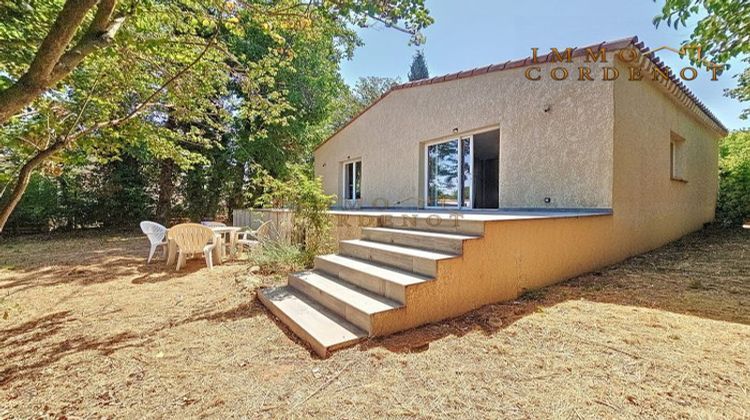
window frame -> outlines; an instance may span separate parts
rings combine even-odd
[[[342,162],[342,198],[344,203],[355,203],[361,199],[361,195],[362,163],[362,158],[356,158]],[[347,180],[348,165],[351,165],[352,171],[352,176],[351,189],[349,188]],[[357,175],[357,166],[359,166],[359,178]],[[347,198],[347,193],[351,193],[351,198]],[[358,182],[358,177],[359,179],[359,185]]]
[[[687,170],[687,157],[685,154],[686,142],[685,138],[676,133],[671,130],[670,135],[669,161],[670,163],[670,180],[686,183],[687,181],[685,174]]]

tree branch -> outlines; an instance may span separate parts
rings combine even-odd
[[[95,50],[104,46],[112,42],[117,32],[124,22],[126,17],[122,16],[110,20],[114,11],[117,0],[100,0],[95,16],[84,35],[72,49],[62,55],[52,71],[50,84],[54,85],[67,75],[88,55]]]
[[[118,0],[67,0],[37,51],[33,61],[26,72],[12,85],[0,93],[0,126],[7,121],[68,75],[87,55],[110,42],[124,21],[125,16],[110,20]],[[67,52],[69,45],[80,28],[86,16],[98,2],[96,14],[79,42]]]
[[[162,92],[171,84],[178,79],[198,63],[212,47],[218,33],[217,31],[209,40],[203,49],[193,60],[164,82],[145,99],[124,116],[95,124],[71,136],[67,136],[64,140],[66,144],[74,142],[79,138],[90,133],[103,128],[117,126],[122,124],[133,118],[142,112],[147,107],[151,105],[151,101]]]
[[[39,48],[37,53],[28,70],[19,80],[23,80],[31,84],[42,84],[46,82],[47,78],[75,35],[90,9],[95,6],[98,0],[67,0]]]

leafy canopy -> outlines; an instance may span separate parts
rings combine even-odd
[[[734,58],[738,58],[750,64],[750,1],[742,0],[666,0],[661,15],[655,17],[653,22],[657,28],[663,22],[675,29],[687,26],[691,18],[699,18],[689,39],[684,43],[702,46],[703,56],[718,64],[723,64]],[[750,66],[743,73],[739,75],[737,87],[727,91],[728,96],[735,98],[743,102],[750,101]],[[750,116],[750,108],[746,108],[741,115],[742,119]]]

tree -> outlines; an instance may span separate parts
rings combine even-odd
[[[700,45],[704,57],[717,64],[727,63],[731,59],[738,57],[745,62],[750,63],[750,2],[739,0],[666,0],[661,15],[655,17],[653,23],[657,27],[663,22],[676,29],[681,25],[686,27],[690,18],[696,16],[700,17],[689,39],[684,44]],[[743,102],[750,102],[750,66],[739,76],[737,88],[727,90],[727,95]],[[741,115],[744,120],[750,116],[750,108],[746,108]]]
[[[114,157],[125,147],[149,147],[165,155],[172,155],[186,165],[193,157],[174,145],[176,138],[152,123],[161,118],[166,109],[179,111],[185,119],[195,118],[217,106],[204,99],[204,92],[220,88],[228,73],[214,42],[219,31],[232,29],[224,22],[224,15],[199,11],[198,4],[163,2],[118,3],[102,0],[92,18],[78,8],[82,2],[69,0],[61,5],[59,1],[41,2],[49,7],[30,9],[36,19],[30,19],[18,10],[3,9],[2,15],[12,17],[2,22],[2,33],[14,41],[15,49],[4,49],[0,56],[0,72],[7,75],[0,85],[0,97],[12,99],[0,103],[0,115],[13,115],[18,103],[16,96],[22,96],[24,112],[5,119],[0,137],[4,155],[20,162],[12,191],[1,201],[0,224],[2,228],[24,192],[31,175],[39,166],[53,158],[63,163],[65,152],[77,147],[92,153],[97,149],[97,157]],[[105,4],[113,10],[109,15],[128,12],[126,25],[122,18],[115,18],[118,31],[108,30],[106,49],[101,41],[100,26],[83,30],[79,21],[87,19],[99,20]],[[31,77],[40,61],[48,73]],[[198,22],[187,20],[188,16],[206,17]],[[36,39],[43,39],[38,49],[34,44]],[[70,9],[78,13],[73,20]],[[86,43],[92,36],[98,41]],[[67,45],[75,39],[79,39],[73,46]],[[51,28],[44,24],[53,21]]]
[[[719,164],[720,176],[719,195],[717,207],[717,218],[726,224],[742,223],[743,221],[750,220],[750,130],[732,132],[722,140],[720,148],[720,159]]]
[[[429,77],[429,72],[427,66],[426,61],[423,50],[417,50],[413,58],[408,75],[408,80],[412,81],[430,78]]]
[[[360,112],[373,103],[390,89],[400,83],[399,78],[369,76],[359,78],[353,89],[345,86],[334,103],[333,115],[331,119],[331,125],[333,129],[338,129],[344,125]]]
[[[361,77],[357,82],[354,89],[354,98],[361,108],[365,108],[377,100],[386,92],[400,83],[400,79],[396,78],[370,76],[368,77]]]
[[[43,0],[30,7],[24,2],[6,2],[0,8],[0,121],[2,125],[0,157],[19,163],[10,177],[13,187],[0,201],[0,231],[22,196],[33,172],[52,158],[64,163],[66,151],[81,149],[96,155],[96,159],[113,157],[125,147],[147,148],[157,159],[170,159],[183,169],[206,161],[201,154],[183,147],[187,144],[206,145],[216,142],[216,132],[225,129],[234,112],[255,121],[260,130],[288,119],[289,105],[279,86],[274,85],[274,76],[294,59],[283,35],[285,31],[312,32],[325,23],[366,26],[376,22],[409,33],[414,43],[421,40],[420,29],[432,22],[422,0],[347,0],[306,3],[293,0],[266,1],[178,0],[141,1],[129,0]],[[228,43],[232,37],[242,37],[249,26],[259,28],[275,42],[270,52],[256,62],[233,54]],[[246,96],[235,110],[227,108],[229,82],[235,83]],[[164,122],[173,119],[178,129],[168,128]]]

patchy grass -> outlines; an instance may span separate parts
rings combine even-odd
[[[248,264],[239,261],[207,270],[197,258],[178,274],[159,263],[145,265],[146,241],[141,236],[121,235],[19,239],[0,243],[0,308],[9,314],[0,324],[0,417],[242,417],[554,417],[749,417],[750,392],[750,231],[707,230],[613,267],[526,295],[517,301],[487,306],[462,317],[374,340],[337,353],[327,360],[318,360],[275,323],[254,299],[259,285],[283,282],[283,276],[259,277],[250,274]]]

